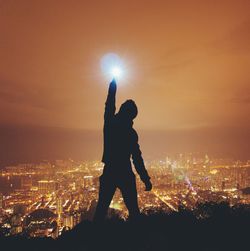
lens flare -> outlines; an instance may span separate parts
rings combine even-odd
[[[101,69],[105,77],[107,77],[107,79],[112,79],[114,78],[120,80],[124,75],[124,69],[125,69],[123,61],[117,54],[113,53],[106,53],[101,59],[101,63],[100,61],[101,67]]]
[[[118,67],[113,67],[111,70],[111,74],[113,78],[120,78],[122,74],[122,70]]]

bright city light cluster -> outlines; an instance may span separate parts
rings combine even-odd
[[[98,161],[75,161],[71,159],[65,160],[56,160],[49,162],[18,164],[5,167],[0,171],[0,180],[2,185],[0,191],[0,236],[20,235],[24,233],[31,237],[49,237],[56,238],[62,234],[65,229],[72,229],[83,220],[92,220],[98,195],[99,179],[103,169],[103,164]],[[173,156],[167,156],[163,159],[147,160],[147,166],[154,186],[152,192],[145,192],[144,184],[138,180],[137,185],[139,195],[138,200],[141,209],[144,213],[163,211],[167,212],[178,211],[180,207],[193,211],[201,203],[207,203],[230,202],[230,205],[250,204],[250,197],[247,191],[250,183],[250,160],[238,161],[211,157],[207,155],[201,155],[194,153],[181,153]],[[128,217],[126,207],[120,193],[116,193],[110,206],[116,214],[124,219]],[[197,218],[207,217],[207,214],[197,211]]]

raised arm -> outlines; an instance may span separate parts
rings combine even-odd
[[[113,79],[110,84],[109,86],[107,99],[105,104],[105,108],[104,117],[105,122],[108,122],[114,116],[116,107],[115,108],[115,103],[116,93],[117,87],[115,79]]]
[[[152,189],[152,185],[150,181],[150,178],[146,169],[144,163],[142,156],[142,155],[139,144],[138,143],[138,136],[135,130],[133,132],[133,140],[132,157],[133,163],[138,174],[139,174],[140,178],[144,183],[146,188],[146,189],[144,190],[149,191]]]

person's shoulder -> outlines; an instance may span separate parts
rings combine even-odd
[[[131,130],[131,135],[133,139],[133,140],[138,141],[138,135],[135,129],[132,127]]]

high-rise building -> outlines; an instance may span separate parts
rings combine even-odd
[[[87,175],[83,177],[85,178],[84,179],[83,184],[84,188],[92,188],[93,184],[93,176],[91,175]]]
[[[171,168],[172,162],[171,158],[167,156],[165,160],[165,167],[170,170]]]
[[[57,200],[57,209],[56,207],[57,211],[57,214],[60,216],[63,212],[62,198],[60,197],[58,197]]]
[[[38,189],[39,193],[44,194],[46,194],[50,192],[53,192],[57,190],[57,183],[53,180],[41,180],[39,181],[38,182]]]
[[[57,221],[58,226],[62,226],[63,223],[62,218],[63,209],[62,198],[60,197],[58,197],[56,201],[56,212],[58,216]]]
[[[63,226],[64,226],[71,229],[74,227],[74,216],[71,214],[67,214],[63,215]]]
[[[0,193],[0,210],[2,210],[4,208],[3,203],[3,195],[4,194]]]

